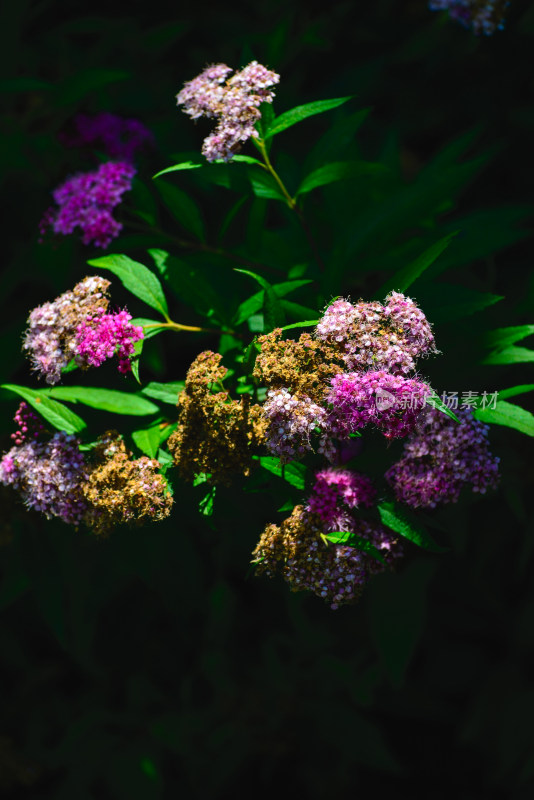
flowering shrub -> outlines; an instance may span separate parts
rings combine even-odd
[[[151,268],[125,254],[108,254],[88,262],[93,269],[113,272],[133,298],[157,313],[157,319],[135,318],[126,310],[110,311],[109,281],[99,274],[84,278],[73,289],[31,311],[23,345],[35,372],[49,386],[37,389],[8,384],[5,388],[25,399],[15,417],[18,429],[0,464],[0,482],[15,489],[28,507],[97,534],[110,534],[117,526],[162,520],[172,512],[174,490],[187,483],[205,493],[198,504],[201,516],[213,517],[218,498],[237,484],[251,492],[287,491],[284,520],[266,526],[251,556],[257,574],[282,575],[293,591],[309,590],[335,608],[357,600],[371,576],[397,567],[411,545],[439,550],[425,523],[410,512],[458,502],[466,485],[479,493],[498,487],[498,459],[490,451],[487,421],[533,433],[528,412],[495,398],[494,408],[454,408],[424,372],[438,352],[432,321],[414,286],[453,240],[451,233],[439,237],[422,250],[417,236],[396,246],[403,258],[376,295],[384,300],[336,298],[342,263],[370,244],[357,240],[367,212],[363,203],[358,224],[347,225],[340,208],[336,251],[320,237],[322,206],[307,196],[322,188],[335,205],[338,184],[357,179],[360,192],[380,204],[388,168],[350,153],[345,161],[333,160],[329,132],[313,149],[299,180],[286,181],[272,161],[273,138],[307,118],[343,107],[350,97],[308,103],[275,116],[272,105],[279,74],[254,61],[235,73],[223,63],[210,66],[182,87],[176,101],[193,120],[206,116],[216,121],[215,131],[204,140],[201,153],[163,169],[154,178],[164,204],[192,238],[175,237],[176,246],[197,256],[219,260],[230,302],[221,302],[213,275],[197,257],[185,263],[160,247],[150,247]],[[66,236],[80,228],[83,244],[106,249],[123,227],[111,214],[131,188],[136,168],[131,164],[135,151],[152,138],[142,123],[104,114],[76,118],[77,135],[68,144],[102,146],[113,161],[69,179],[53,193],[57,208],[48,212],[42,225]],[[266,263],[242,242],[234,249],[208,243],[201,212],[184,180],[195,173],[205,182],[240,191],[252,203],[248,223],[260,238],[268,202],[281,212],[290,249],[285,256],[279,231],[265,246]],[[166,332],[211,339],[213,350],[199,343],[185,376],[171,368],[170,382],[143,382],[140,371],[146,342]],[[86,422],[63,403],[85,404],[106,413],[148,417],[145,427],[124,433],[109,429],[88,434]],[[124,384],[123,390],[71,385],[73,371],[97,368],[116,355]],[[131,209],[158,246],[162,235],[148,206]],[[174,321],[170,314],[177,298],[205,320],[200,325]],[[497,330],[489,340],[493,347],[522,339],[521,329]],[[386,465],[366,475],[365,445],[381,455]],[[350,113],[337,123],[350,132],[362,122]],[[219,241],[243,206],[241,199],[225,219]],[[257,156],[239,154],[248,141]],[[255,281],[257,292],[243,296],[249,281]],[[285,298],[295,291],[303,297],[299,304]],[[398,439],[405,449],[399,458],[395,448]],[[477,25],[486,33],[477,5]]]

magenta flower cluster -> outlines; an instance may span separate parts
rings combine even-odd
[[[368,477],[362,474],[348,470],[328,468],[317,473],[312,495],[308,499],[307,510],[318,515],[325,524],[327,530],[350,530],[346,525],[346,510],[357,508],[361,506],[370,507],[373,503],[376,495],[376,491]]]
[[[254,126],[261,117],[259,106],[266,102],[271,103],[274,97],[272,87],[279,82],[280,76],[257,62],[253,61],[229,78],[232,69],[224,64],[212,65],[191,81],[187,82],[177,96],[177,105],[182,105],[185,111],[193,120],[203,116],[216,119],[218,123],[213,133],[204,140],[202,151],[208,162],[219,159],[230,161],[248,139],[259,136]]]
[[[19,446],[30,440],[36,440],[44,431],[44,427],[39,418],[32,410],[26,402],[22,400],[14,416],[14,420],[17,425],[17,430],[9,437],[14,441],[15,445]]]
[[[403,457],[388,470],[386,477],[398,500],[414,508],[433,508],[441,504],[457,502],[463,486],[471,486],[473,492],[485,493],[488,488],[495,488],[498,482],[498,470],[499,458],[493,456],[489,450],[488,433],[489,427],[475,419],[470,408],[457,411],[458,423],[436,409],[428,409],[419,423],[416,433],[405,443]]]
[[[449,12],[450,17],[464,26],[471,29],[476,35],[492,35],[498,30],[504,30],[504,18],[509,5],[508,0],[429,0],[429,10],[445,10]]]
[[[331,389],[326,399],[332,408],[328,421],[330,433],[340,439],[344,439],[370,424],[375,425],[387,439],[404,437],[414,429],[418,415],[425,405],[426,398],[433,393],[429,385],[416,379],[408,379],[382,371],[343,373],[333,376],[331,383]]]
[[[394,374],[408,374],[414,370],[416,358],[437,352],[430,324],[414,301],[400,293],[392,292],[386,299],[384,304],[377,302],[360,302],[355,304],[343,299],[336,300],[327,308],[316,329],[317,338],[341,349],[347,368],[351,371],[369,368],[386,370]]]
[[[131,371],[131,359],[135,351],[135,342],[143,339],[143,328],[131,324],[131,315],[125,310],[112,314],[105,314],[101,308],[93,317],[88,317],[78,326],[76,334],[76,352],[75,359],[77,364],[82,367],[99,366],[106,360],[116,355],[119,360],[118,369],[123,375]]]
[[[132,162],[137,151],[148,144],[153,143],[154,137],[150,130],[137,119],[126,119],[108,112],[102,112],[95,115],[79,114],[74,118],[75,134],[62,133],[61,139],[64,144],[70,147],[77,147],[94,145],[102,149],[109,158],[120,161]]]
[[[27,507],[43,513],[49,518],[58,517],[67,523],[76,525],[81,522],[87,507],[80,490],[81,483],[86,477],[84,458],[79,448],[79,440],[74,436],[61,432],[54,434],[50,440],[45,442],[31,441],[11,448],[0,461],[0,482],[19,491]]]
[[[66,181],[53,192],[53,198],[58,208],[50,207],[40,223],[40,231],[43,236],[49,228],[56,234],[69,235],[77,229],[81,231],[81,240],[84,245],[94,244],[94,246],[105,248],[119,233],[123,226],[112,216],[112,211],[121,201],[123,194],[131,189],[136,170],[129,162],[106,162],[94,171],[75,175]]]

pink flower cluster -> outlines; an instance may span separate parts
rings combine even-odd
[[[509,5],[508,0],[429,0],[429,10],[447,10],[451,18],[461,23],[464,27],[469,28],[477,35],[493,35],[495,31],[504,29],[504,18]]]
[[[382,371],[343,373],[334,376],[331,382],[331,389],[326,399],[332,408],[328,420],[328,426],[331,434],[343,439],[360,430],[369,424],[374,424],[388,439],[406,436],[414,429],[418,415],[425,404],[425,398],[433,393],[429,385],[416,379],[408,379]]]
[[[76,525],[81,522],[87,507],[81,492],[81,483],[86,477],[84,458],[79,449],[79,440],[74,436],[59,431],[47,442],[31,441],[13,448],[3,456],[0,462],[0,482],[19,491],[26,505],[30,508],[41,512],[49,518],[58,517],[67,523]]]
[[[102,112],[95,115],[79,114],[74,118],[75,134],[62,133],[61,139],[64,144],[71,147],[77,147],[89,145],[96,145],[104,150],[108,157],[122,161],[132,162],[136,151],[144,146],[153,142],[154,138],[152,134],[138,119],[126,119],[108,112]]]
[[[202,151],[208,161],[220,159],[227,161],[231,160],[249,138],[258,136],[254,126],[261,116],[259,106],[266,102],[271,103],[274,96],[272,89],[280,80],[280,76],[254,61],[228,79],[232,69],[224,64],[212,65],[191,81],[187,82],[177,96],[177,105],[184,105],[184,112],[194,119],[204,116],[217,119],[215,131],[204,140]]]
[[[53,192],[53,198],[58,207],[52,207],[47,210],[40,224],[40,230],[42,237],[50,227],[55,234],[70,235],[78,227],[81,231],[83,244],[88,245],[92,243],[97,247],[106,247],[120,232],[122,226],[113,216],[111,212],[121,201],[123,194],[131,189],[132,183],[136,170],[129,162],[106,162],[94,171],[75,175],[67,180]]]
[[[340,507],[342,515],[346,509],[353,509],[362,506],[370,507],[374,501],[376,492],[369,478],[365,475],[347,470],[328,468],[317,473],[313,493],[308,501],[307,510],[317,514],[324,522],[328,530],[346,530],[346,519],[340,519]]]
[[[14,419],[18,427],[15,433],[11,434],[10,438],[14,441],[15,445],[19,446],[23,444],[28,440],[36,440],[44,431],[44,427],[39,418],[32,410],[26,402],[22,400],[15,414]]]
[[[125,309],[114,314],[105,313],[99,308],[97,313],[92,317],[88,317],[78,326],[76,334],[76,361],[79,366],[86,367],[93,366],[97,367],[116,354],[119,360],[118,371],[125,375],[131,371],[131,359],[135,351],[135,342],[143,338],[143,327],[131,325],[132,316]]]
[[[386,298],[385,303],[361,301],[355,304],[343,299],[336,300],[327,308],[316,329],[317,338],[340,349],[348,369],[352,371],[369,368],[386,370],[394,374],[407,374],[415,370],[415,359],[436,352],[432,330],[424,314],[412,300],[400,293],[393,292]]]
[[[398,500],[414,508],[433,508],[441,504],[457,502],[462,488],[471,484],[473,492],[485,493],[488,488],[495,488],[498,482],[498,469],[499,459],[490,453],[488,438],[488,426],[476,420],[470,408],[457,411],[460,422],[456,422],[438,410],[428,408],[415,433],[405,444],[403,457],[389,469],[385,476],[392,487]]]
[[[311,437],[314,432],[319,432],[325,427],[326,419],[326,411],[306,396],[292,395],[287,389],[269,390],[268,399],[263,408],[264,413],[269,422],[267,445],[272,453],[279,456],[283,462],[288,462],[296,458],[300,458],[311,449]]]

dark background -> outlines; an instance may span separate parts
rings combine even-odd
[[[2,491],[0,673],[3,690],[0,714],[0,785],[8,797],[75,799],[207,797],[228,798],[247,791],[261,798],[283,791],[309,797],[348,797],[359,791],[424,792],[429,798],[531,798],[534,774],[534,659],[533,518],[528,502],[534,476],[529,440],[513,429],[492,429],[492,443],[503,464],[502,488],[481,502],[469,495],[442,515],[444,555],[411,552],[399,574],[377,577],[359,605],[332,612],[316,598],[290,594],[282,582],[247,577],[249,557],[263,523],[272,517],[273,498],[237,491],[220,496],[212,525],[199,520],[194,501],[179,492],[172,519],[144,529],[119,531],[103,543],[25,511]],[[130,3],[127,16],[108,3],[24,2],[6,4],[1,13],[3,81],[4,248],[2,361],[4,381],[31,382],[19,349],[27,311],[81,280],[88,252],[72,238],[55,247],[37,244],[37,226],[53,187],[82,165],[83,154],[65,150],[56,137],[76,112],[106,110],[140,119],[155,132],[158,148],[144,155],[147,176],[167,165],[172,154],[199,149],[202,134],[175,109],[174,95],[208,63],[223,61],[238,68],[254,58],[281,73],[276,110],[317,99],[355,93],[358,106],[373,109],[361,133],[361,148],[372,158],[398,143],[404,180],[409,181],[450,141],[472,130],[471,156],[490,151],[492,156],[448,212],[452,219],[483,209],[526,205],[521,235],[502,235],[491,255],[460,267],[458,280],[506,297],[489,316],[492,327],[534,322],[534,286],[528,225],[532,188],[534,6],[513,1],[505,32],[481,40],[417,2],[336,3],[325,6],[270,1],[168,11],[156,4]],[[458,389],[497,388],[533,382],[531,364],[488,368],[469,379],[470,336],[477,330],[477,315],[437,340],[452,342],[446,375]],[[147,369],[155,380],[179,380],[200,346],[190,340],[151,352]],[[293,158],[300,159],[325,120],[287,133],[287,146]],[[2,407],[3,446],[8,447],[14,404],[6,395]],[[115,251],[133,253],[143,239],[124,235]],[[215,215],[218,195],[207,195],[206,216]],[[372,292],[381,282],[370,277],[365,285]]]

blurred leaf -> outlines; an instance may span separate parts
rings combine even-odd
[[[183,227],[204,243],[206,239],[203,219],[199,208],[191,196],[176,186],[159,180],[156,185],[157,189],[166,205],[174,216]]]
[[[264,292],[258,292],[240,304],[233,320],[233,325],[238,325],[247,320],[251,315],[256,313],[262,308],[264,300]],[[283,297],[299,288],[312,282],[311,280],[295,280],[272,285],[273,290],[278,297]]]
[[[263,138],[268,139],[284,130],[313,115],[319,114],[335,108],[345,103],[353,97],[351,96],[344,97],[312,102],[304,105],[298,106],[288,111],[283,113],[274,119],[268,127]]]
[[[83,419],[62,404],[46,395],[46,390],[36,391],[23,386],[8,384],[3,384],[0,388],[13,392],[21,397],[25,400],[48,422],[54,427],[59,430],[71,434],[77,433],[86,428],[86,424]]]
[[[495,409],[475,409],[474,414],[475,418],[485,423],[502,425],[513,428],[529,436],[534,436],[534,415],[530,412],[520,407],[502,400],[498,400]]]
[[[264,304],[263,302],[266,332],[282,326],[285,322],[285,316],[280,302],[271,284],[262,277],[250,271],[236,268],[233,271],[247,275],[257,281],[264,288]]]
[[[358,550],[366,553],[370,555],[381,563],[386,566],[386,562],[378,549],[370,542],[366,539],[352,532],[332,532],[327,534],[321,534],[321,538],[329,541],[335,544],[340,544],[353,547]]]
[[[287,202],[286,198],[271,174],[262,170],[251,169],[248,174],[251,186],[255,195],[260,198],[280,200],[283,202]]]
[[[397,274],[387,281],[375,295],[376,298],[383,298],[392,291],[405,292],[430,265],[434,263],[448,246],[458,232],[454,232],[444,237],[431,246],[420,255],[416,260],[399,271]]]
[[[149,382],[141,391],[141,393],[148,396],[166,403],[177,406],[178,396],[184,389],[185,385],[185,381],[176,381],[167,383]]]
[[[135,177],[132,183],[132,191],[129,197],[129,204],[132,208],[131,210],[139,217],[152,226],[156,225],[157,215],[157,204],[152,194],[148,188],[139,178]]]
[[[387,169],[383,164],[363,161],[356,162],[333,162],[320,167],[315,170],[304,178],[299,187],[295,196],[310,192],[315,189],[337,181],[351,179],[366,174],[370,174],[383,173]]]
[[[153,414],[159,411],[159,407],[137,394],[102,388],[90,387],[73,387],[59,386],[44,390],[51,397],[69,402],[80,403],[87,406],[112,413],[128,415],[141,416]]]
[[[90,266],[107,269],[119,277],[125,288],[148,305],[161,313],[168,321],[168,307],[161,283],[151,270],[142,264],[131,259],[127,256],[114,254],[91,260],[87,262]]]
[[[481,362],[484,364],[505,365],[509,364],[530,362],[534,361],[534,350],[522,347],[508,347],[503,350],[499,350],[492,353],[485,357]]]
[[[19,77],[15,78],[9,78],[0,80],[0,92],[12,93],[20,92],[33,91],[52,90],[56,88],[52,83],[38,79],[27,77]]]
[[[217,486],[212,486],[205,495],[202,499],[199,504],[199,509],[200,513],[204,516],[213,516],[215,495]]]
[[[99,68],[90,68],[69,76],[62,81],[57,87],[57,104],[61,106],[73,104],[82,99],[92,91],[113,83],[125,80],[131,77],[130,73],[123,70],[111,70]]]
[[[356,133],[369,114],[370,109],[368,108],[347,115],[345,113],[329,127],[325,134],[321,137],[313,148],[310,155],[310,164],[316,167],[334,160],[339,157],[340,153],[345,152],[354,141]]]
[[[215,310],[219,318],[225,319],[227,310],[224,299],[218,295],[213,287],[200,270],[163,250],[150,248],[149,253],[161,275],[179,299],[184,303],[193,307],[196,312],[204,316],[211,316],[210,312]]]
[[[162,175],[173,172],[201,168],[205,166],[205,162],[194,162],[190,160],[171,166],[160,171],[153,176],[153,179],[155,179]]]
[[[503,348],[512,345],[526,337],[534,334],[534,325],[523,325],[497,329],[487,333],[484,338],[485,343],[490,347]]]
[[[409,540],[420,547],[435,552],[446,552],[449,548],[442,547],[437,544],[430,535],[420,524],[408,517],[407,513],[391,502],[383,502],[378,505],[378,509],[382,523],[403,537]]]
[[[315,314],[316,310],[282,298],[281,304],[284,311],[291,317],[295,319],[305,321]]]
[[[425,399],[426,404],[440,411],[448,416],[456,422],[459,423],[459,419],[452,410],[452,409],[447,406],[438,395],[433,395],[431,396],[427,396]]]
[[[258,459],[260,463],[261,467],[283,479],[301,491],[305,488],[305,480],[306,468],[303,464],[296,462],[292,462],[288,464],[282,465],[278,457],[263,456]]]
[[[519,385],[515,387],[511,387],[503,390],[499,390],[498,394],[498,398],[502,400],[520,394],[529,392],[534,390],[534,384],[530,384],[528,385]]]
[[[483,293],[461,286],[442,283],[431,284],[423,284],[418,291],[418,302],[425,310],[426,316],[434,323],[450,322],[475,313],[504,299],[505,297],[489,293]]]

